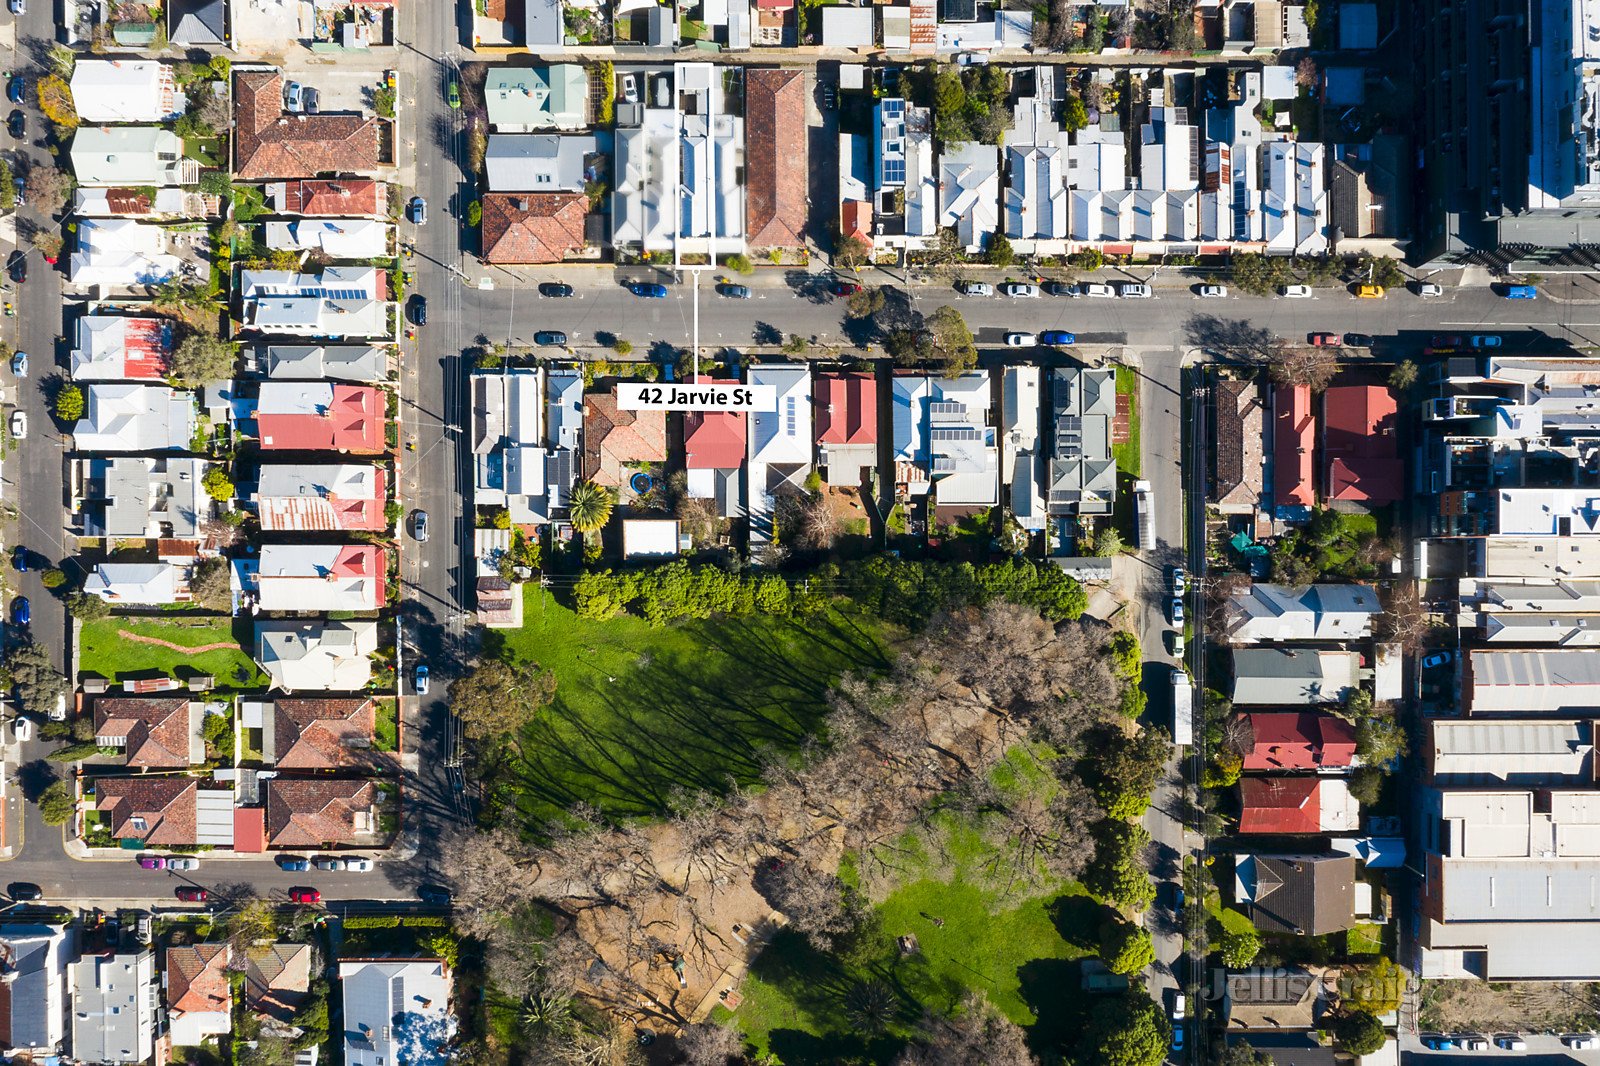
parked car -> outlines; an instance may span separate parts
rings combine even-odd
[[[862,291],[862,286],[853,282],[838,280],[831,285],[830,291],[832,295],[846,297]]]
[[[427,319],[427,308],[426,299],[420,294],[414,294],[410,299],[408,307],[410,320],[417,326],[425,326]]]
[[[66,717],[66,692],[59,692],[51,709],[48,713],[48,718],[52,721],[65,721]]]
[[[1287,285],[1280,288],[1280,295],[1285,298],[1312,298],[1314,294],[1312,287],[1305,285]]]
[[[637,297],[657,299],[667,297],[667,290],[665,286],[658,283],[634,282],[629,285],[630,292]]]
[[[1429,347],[1436,348],[1451,348],[1459,346],[1466,342],[1463,335],[1453,334],[1431,334],[1429,340]]]
[[[1440,667],[1449,664],[1453,659],[1453,653],[1449,651],[1440,651],[1425,656],[1421,662],[1422,668],[1427,669]]]
[[[374,863],[370,858],[362,857],[353,857],[344,860],[344,867],[346,872],[371,872],[374,868]]]
[[[21,626],[28,626],[31,621],[31,607],[27,597],[19,596],[14,599],[12,606],[13,619],[15,624]]]
[[[19,572],[24,573],[28,572],[30,560],[28,551],[25,547],[19,546],[15,550],[13,557],[13,565]]]
[[[1094,298],[1115,298],[1116,292],[1110,285],[1101,283],[1081,283],[1078,287],[1083,296]]]
[[[26,14],[26,7],[25,0],[9,0],[9,9],[12,14],[16,16],[22,16]]]
[[[1327,332],[1313,332],[1308,335],[1308,341],[1310,345],[1318,347],[1336,347],[1340,345],[1342,339],[1339,334]]]
[[[13,282],[20,284],[26,281],[27,273],[27,253],[19,249],[11,254],[8,260],[7,269],[8,274]]]
[[[317,857],[312,860],[312,864],[318,871],[335,872],[340,872],[344,870],[345,864],[343,859],[327,857]]]
[[[1495,1037],[1495,1045],[1503,1050],[1510,1050],[1514,1051],[1527,1050],[1527,1042],[1517,1035],[1508,1034]]]
[[[1173,1052],[1182,1052],[1185,1046],[1185,1041],[1184,1028],[1181,1024],[1174,1027],[1172,1036],[1171,1047]]]
[[[1038,343],[1038,338],[1035,334],[1024,332],[1007,332],[1004,337],[1004,344],[1008,347],[1035,347]]]
[[[1428,1037],[1424,1037],[1422,1041],[1424,1047],[1430,1050],[1455,1050],[1456,1046],[1455,1042],[1447,1038],[1438,1036],[1432,1036]]]
[[[170,860],[164,856],[145,855],[139,857],[137,861],[139,866],[144,869],[151,870],[163,870],[169,868],[169,864]]]
[[[7,889],[7,895],[15,902],[31,902],[41,900],[43,896],[42,889],[36,884],[28,882],[12,882]]]
[[[25,412],[20,410],[14,410],[10,418],[10,433],[17,440],[27,439],[27,417]]]
[[[1174,1022],[1180,1022],[1186,1018],[1186,997],[1183,993],[1179,992],[1174,995],[1171,1017]]]
[[[1180,595],[1175,595],[1171,598],[1170,605],[1170,619],[1172,624],[1176,626],[1183,624],[1185,618],[1183,597]]]
[[[1600,1049],[1600,1038],[1592,1034],[1568,1034],[1561,1037],[1561,1043],[1572,1050],[1589,1050]]]
[[[1171,588],[1174,595],[1181,596],[1185,595],[1187,590],[1187,577],[1185,569],[1180,566],[1174,566],[1171,575]]]
[[[288,872],[303,872],[309,870],[309,862],[305,857],[286,855],[278,857],[278,864],[281,870]]]
[[[414,224],[419,226],[427,224],[427,202],[422,196],[413,196],[407,206],[409,220]]]
[[[13,74],[7,79],[7,99],[14,104],[23,102],[25,91],[25,81],[23,76],[19,74]]]
[[[535,332],[534,337],[536,346],[545,346],[564,347],[567,343],[567,336],[563,331],[548,330]]]
[[[960,281],[957,286],[958,291],[964,295],[973,296],[992,296],[994,290],[990,284],[978,281]]]
[[[1497,348],[1502,346],[1503,338],[1498,335],[1473,335],[1469,341],[1470,346],[1477,348]]]
[[[1485,1038],[1474,1036],[1465,1036],[1460,1041],[1460,1046],[1462,1050],[1469,1051],[1485,1051],[1489,1049],[1489,1042]]]
[[[1222,285],[1212,284],[1198,286],[1198,295],[1202,298],[1224,298],[1228,296],[1228,291],[1226,287]]]
[[[417,663],[414,672],[414,692],[419,695],[425,695],[430,691],[431,683],[429,666],[424,663]]]
[[[286,84],[284,90],[285,110],[290,113],[300,113],[304,107],[304,88],[300,83],[291,81]]]
[[[1148,284],[1135,282],[1125,282],[1120,284],[1119,297],[1125,299],[1147,299],[1153,297],[1153,291]]]
[[[26,351],[18,351],[13,356],[11,364],[11,368],[15,377],[24,378],[28,376],[28,357]]]
[[[426,904],[438,906],[448,905],[453,901],[449,889],[441,886],[430,884],[422,884],[417,890],[419,900]]]
[[[1437,297],[1442,296],[1444,291],[1442,286],[1436,283],[1422,282],[1417,282],[1414,287],[1417,295],[1421,297]]]
[[[28,743],[33,739],[34,731],[34,724],[31,719],[18,717],[12,720],[12,730],[14,741],[19,744]]]
[[[322,898],[320,891],[314,888],[304,887],[294,887],[289,889],[288,895],[291,902],[301,904],[319,904]]]
[[[1040,343],[1047,345],[1060,346],[1069,346],[1076,343],[1075,334],[1062,330],[1046,330],[1039,335]]]
[[[198,870],[200,866],[200,859],[190,856],[178,856],[170,859],[168,865],[169,869],[181,871],[191,871]]]
[[[554,298],[569,298],[574,296],[574,288],[569,284],[557,282],[545,282],[538,285],[538,291],[542,296]]]
[[[1355,297],[1363,299],[1383,299],[1386,293],[1384,287],[1372,284],[1363,284],[1356,287]]]
[[[12,138],[21,140],[26,138],[26,115],[22,110],[16,109],[8,116],[8,130]]]
[[[178,900],[186,902],[206,902],[210,896],[208,890],[202,887],[194,886],[182,886],[175,889],[175,895]]]
[[[1373,345],[1374,339],[1371,335],[1360,333],[1345,333],[1343,340],[1344,346],[1348,347],[1363,348],[1369,348]]]
[[[428,522],[429,522],[427,510],[417,509],[413,515],[413,537],[419,542],[427,542],[429,537]]]
[[[455,70],[451,70],[448,76],[447,93],[447,104],[452,109],[461,109],[461,99],[459,81],[459,76]]]
[[[724,283],[717,286],[717,290],[723,297],[738,299],[751,299],[751,291],[748,286],[742,284]]]
[[[1537,287],[1530,285],[1508,285],[1503,288],[1503,296],[1508,299],[1537,299]]]
[[[1007,297],[1016,298],[1037,298],[1041,295],[1037,285],[1024,282],[1008,282],[1001,285],[1000,292]]]
[[[1184,656],[1186,648],[1186,636],[1182,629],[1168,630],[1168,639],[1170,654],[1180,659]]]

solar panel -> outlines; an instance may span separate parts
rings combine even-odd
[[[883,164],[883,182],[905,183],[906,178],[906,166],[904,160],[894,159],[884,159]]]
[[[947,427],[945,428],[935,428],[930,431],[930,439],[934,441],[949,441],[972,440],[980,439],[982,434],[976,428],[966,427]]]

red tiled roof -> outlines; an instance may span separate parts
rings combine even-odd
[[[266,844],[265,835],[264,812],[260,807],[250,808],[241,807],[234,810],[234,832],[233,851],[241,853],[261,853],[265,851]]]
[[[1243,769],[1251,771],[1308,770],[1323,767],[1348,767],[1354,759],[1356,745],[1354,729],[1350,724],[1334,716],[1312,712],[1287,712],[1283,713],[1253,713],[1246,716],[1253,730],[1254,738],[1252,750],[1244,758]]]
[[[873,375],[861,373],[833,374],[818,374],[815,387],[815,419],[817,442],[824,444],[874,444],[878,438],[878,411],[876,381]]]
[[[277,72],[243,72],[235,75],[234,171],[238,179],[299,178],[331,173],[375,171],[380,166],[378,120],[358,114],[285,114],[283,107],[283,78]]]
[[[1310,387],[1303,385],[1281,385],[1276,387],[1274,398],[1274,449],[1273,458],[1275,503],[1279,506],[1312,506],[1315,500],[1312,479],[1313,470],[1314,424]]]
[[[277,768],[283,769],[336,769],[351,766],[370,767],[381,760],[373,747],[377,703],[372,698],[293,698],[274,701],[273,725]]]
[[[190,767],[191,740],[190,701],[187,696],[150,698],[113,697],[96,699],[93,707],[96,738],[121,738],[128,766],[156,769],[177,769]]]
[[[870,250],[872,246],[872,207],[869,202],[857,200],[847,200],[841,206],[841,233],[843,237],[855,237],[865,243]]]
[[[231,1002],[231,988],[229,966],[232,956],[230,945],[225,942],[169,947],[166,952],[167,998],[169,1009],[175,1014],[194,1012],[228,1012]]]
[[[567,192],[563,193],[486,193],[481,200],[481,236],[484,260],[491,263],[530,264],[559,262],[583,247],[585,242],[585,222],[589,207],[588,197],[584,193]]]
[[[664,462],[667,458],[666,412],[619,410],[616,395],[612,393],[589,393],[584,396],[584,418],[582,476],[606,487],[619,487],[627,475],[626,464],[642,462]]]
[[[133,188],[109,188],[105,190],[106,204],[113,215],[126,215],[130,216],[145,215],[151,212],[155,199],[150,195]]]
[[[377,791],[373,782],[357,779],[329,779],[301,780],[277,778],[265,783],[268,841],[271,846],[311,848],[356,842],[355,813],[372,809],[377,800]]]
[[[285,182],[283,203],[279,210],[283,213],[310,216],[326,216],[341,217],[382,215],[386,207],[386,187],[371,179],[336,179],[332,180],[305,180]]]
[[[146,777],[104,778],[98,780],[95,809],[109,814],[111,837],[142,840],[150,846],[178,846],[195,844],[197,832],[197,784],[192,778]],[[133,818],[142,818],[145,824],[143,829],[131,823]]]
[[[1242,810],[1239,826],[1239,833],[1278,833],[1289,834],[1316,833],[1320,831],[1320,780],[1314,777],[1268,777],[1264,778],[1245,778],[1240,783]]]
[[[1327,490],[1331,499],[1385,504],[1403,497],[1403,468],[1398,455],[1396,397],[1386,385],[1332,387],[1325,392],[1323,418],[1323,456],[1328,465]]]
[[[753,247],[800,247],[804,244],[803,233],[808,217],[807,199],[808,189],[805,76],[801,70],[753,69],[746,72],[745,109],[747,222],[748,244]]]
[[[257,414],[259,446],[265,450],[335,451],[350,453],[375,454],[383,451],[385,406],[380,390],[372,386],[333,385],[329,409],[322,413]]]
[[[747,416],[744,412],[703,411],[684,414],[684,445],[687,469],[736,469],[744,464],[746,451]],[[706,382],[713,379],[702,377],[700,381]]]

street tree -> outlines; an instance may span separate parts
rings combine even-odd
[[[954,377],[976,365],[977,353],[973,336],[962,315],[956,308],[943,304],[927,319],[927,327],[932,345],[934,358],[942,365],[947,377]]]
[[[866,241],[856,235],[840,235],[835,241],[832,259],[835,264],[846,269],[856,270],[870,261],[872,248]]]
[[[1092,893],[1117,906],[1132,910],[1142,910],[1154,900],[1155,890],[1148,874],[1144,854],[1152,839],[1142,826],[1126,822],[1110,820],[1101,824],[1096,831],[1095,857],[1085,870],[1083,882]]]
[[[74,811],[74,802],[70,786],[64,782],[57,780],[49,784],[40,795],[38,802],[41,818],[47,826],[60,826],[70,820]]]
[[[1145,728],[1128,738],[1118,726],[1104,726],[1090,734],[1090,747],[1097,752],[1097,758],[1084,762],[1085,778],[1095,797],[1110,818],[1125,820],[1140,817],[1149,806],[1150,798],[1171,751],[1170,735],[1158,727]]]
[[[885,306],[886,298],[882,288],[877,286],[869,286],[849,295],[846,300],[846,315],[854,319],[868,318],[882,310]]]
[[[1315,393],[1326,389],[1339,370],[1337,348],[1295,345],[1279,342],[1274,344],[1268,356],[1270,378],[1277,384],[1307,386]]]
[[[1416,363],[1410,360],[1402,360],[1391,371],[1387,380],[1390,387],[1399,391],[1406,391],[1413,387],[1419,378],[1419,369]]]
[[[1155,951],[1152,938],[1147,930],[1131,922],[1119,920],[1102,927],[1100,942],[1101,957],[1107,968],[1116,974],[1129,975],[1141,972],[1155,961]]]
[[[1166,1060],[1171,1035],[1170,1027],[1153,1000],[1141,988],[1113,997],[1103,997],[1095,1003],[1079,1045],[1078,1061],[1103,1066],[1157,1066]]]
[[[73,384],[64,384],[56,392],[53,404],[53,411],[56,419],[64,423],[73,423],[82,418],[85,410],[85,395],[81,387]]]
[[[23,710],[32,716],[45,718],[67,691],[67,680],[54,666],[46,649],[31,640],[12,649],[7,664]]]
[[[112,610],[108,602],[98,595],[78,591],[69,594],[65,597],[64,604],[68,612],[75,618],[84,623],[94,622],[110,616]]]
[[[481,660],[472,671],[450,685],[450,711],[460,720],[468,737],[477,740],[507,741],[513,739],[554,697],[556,686],[555,675],[531,662],[512,664],[496,659]]]

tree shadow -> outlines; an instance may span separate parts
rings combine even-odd
[[[775,326],[765,322],[758,321],[753,325],[752,336],[753,343],[760,345],[776,345],[783,342],[783,333]]]
[[[1255,326],[1247,319],[1227,319],[1210,313],[1198,313],[1191,316],[1184,328],[1185,339],[1189,346],[1203,348],[1221,358],[1248,360],[1266,359],[1271,353],[1275,335],[1269,328]]]
[[[1018,968],[1019,994],[1037,1019],[1028,1032],[1029,1044],[1046,1059],[1076,1045],[1088,1013],[1084,1008],[1086,996],[1081,990],[1082,963],[1077,960],[1055,959],[1034,959]]]
[[[1048,914],[1058,933],[1064,941],[1078,948],[1094,952],[1099,950],[1100,931],[1106,924],[1119,920],[1120,916],[1114,909],[1101,904],[1088,895],[1075,894],[1058,896],[1047,905]]]
[[[790,270],[785,272],[784,278],[790,289],[803,299],[815,305],[825,305],[832,301],[831,282],[827,276],[813,273],[807,270]]]
[[[48,762],[41,758],[19,765],[17,772],[17,782],[27,803],[36,803],[47,788],[58,780],[56,769]]]

